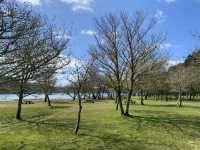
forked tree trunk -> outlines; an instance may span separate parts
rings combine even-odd
[[[22,105],[24,90],[23,92],[23,87],[24,86],[20,85],[19,95],[18,104],[17,110],[16,117],[17,120],[21,120],[21,113]]]
[[[126,106],[126,110],[124,115],[127,116],[129,116],[129,109],[132,95],[133,91],[133,76],[132,74],[131,81],[131,85],[129,90],[127,102]]]
[[[121,115],[124,115],[124,110],[122,102],[121,91],[119,88],[117,91],[117,98],[118,102],[117,105],[119,105],[121,113]]]
[[[128,97],[126,107],[125,116],[129,116],[129,109],[132,95],[133,91],[132,89],[131,89],[128,94]]]
[[[78,101],[79,107],[77,119],[76,128],[75,126],[75,131],[74,131],[77,136],[80,126],[81,115],[82,109],[82,103],[80,94],[78,94]]]

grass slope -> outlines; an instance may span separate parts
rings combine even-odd
[[[187,103],[185,107],[181,108],[177,108],[173,102],[160,102],[146,101],[146,105],[144,106],[137,105],[131,106],[131,113],[135,116],[130,118],[122,118],[119,112],[116,112],[114,108],[113,101],[102,102],[98,102],[94,104],[84,103],[81,124],[81,129],[78,136],[73,135],[73,131],[76,121],[77,105],[73,102],[61,102],[53,102],[54,108],[50,110],[43,102],[38,102],[32,105],[23,105],[22,115],[23,117],[23,121],[16,121],[15,119],[16,103],[0,103],[0,150],[104,150],[102,149],[109,150],[200,150],[200,103]]]

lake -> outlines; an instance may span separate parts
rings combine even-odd
[[[50,95],[49,94],[50,99],[55,100],[67,100],[72,99],[71,97],[66,94],[62,93],[55,93]],[[18,96],[15,94],[0,94],[0,101],[13,101],[18,100]],[[44,94],[34,94],[30,95],[26,97],[23,98],[27,100],[34,99],[38,99],[36,100],[40,99],[44,99]]]

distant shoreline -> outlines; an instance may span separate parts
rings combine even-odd
[[[0,102],[4,102],[13,101],[13,102],[18,100],[18,96],[15,94],[0,94]],[[49,95],[50,99],[55,100],[68,100],[72,99],[69,95],[62,93],[53,93]],[[24,97],[24,100],[40,100],[44,99],[44,94],[34,94]]]

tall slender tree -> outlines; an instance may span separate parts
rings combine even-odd
[[[124,110],[122,102],[122,99],[123,79],[126,67],[126,65],[122,58],[122,54],[121,27],[121,20],[116,16],[112,14],[110,14],[96,21],[97,34],[95,36],[96,42],[96,46],[92,47],[90,53],[95,60],[99,67],[99,70],[105,74],[108,77],[112,84],[111,84],[113,89],[115,90],[116,94],[117,106],[119,103],[121,114],[124,115]]]

